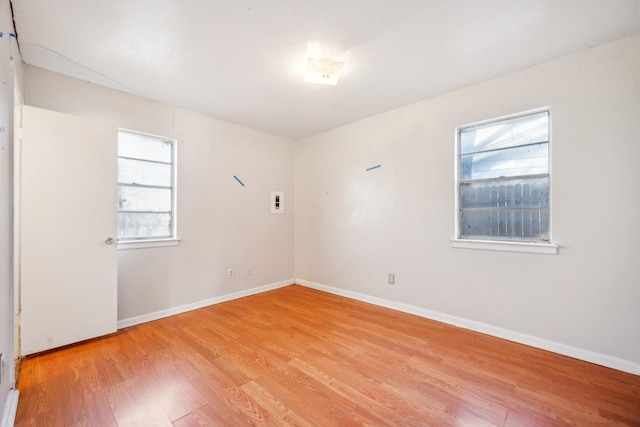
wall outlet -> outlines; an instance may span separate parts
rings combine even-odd
[[[283,213],[284,211],[284,194],[285,193],[281,192],[272,191],[271,194],[271,213]]]
[[[253,273],[253,268],[249,266],[248,268],[247,266],[246,274],[247,276],[251,276]]]
[[[388,283],[391,284],[395,284],[395,274],[391,273],[389,273],[388,276]]]
[[[229,269],[228,272],[228,278],[233,278],[235,275],[234,269]]]

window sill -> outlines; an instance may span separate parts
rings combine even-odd
[[[451,242],[453,248],[458,248],[484,250],[512,252],[542,254],[557,255],[559,249],[558,245],[554,244],[528,243],[522,242],[494,241],[482,240],[474,240],[454,239]]]
[[[121,250],[151,248],[172,246],[176,246],[180,245],[181,240],[177,238],[173,238],[169,239],[144,240],[134,241],[118,241],[118,249]]]

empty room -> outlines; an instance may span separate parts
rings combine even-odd
[[[0,0],[0,426],[640,426],[640,0],[163,0]]]

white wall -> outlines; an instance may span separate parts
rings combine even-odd
[[[14,320],[13,316],[14,292],[13,269],[13,217],[13,178],[12,174],[13,154],[13,126],[11,113],[13,106],[13,76],[11,70],[11,59],[14,58],[15,76],[20,80],[21,68],[21,60],[15,39],[10,36],[14,32],[9,0],[0,0],[0,32],[4,33],[0,40],[0,351],[3,355],[5,366],[0,368],[1,377],[0,390],[0,425],[12,422],[17,404],[17,393],[11,391],[14,386],[14,358],[13,335]]]
[[[11,219],[12,199],[10,190],[13,182],[9,173],[11,162],[9,130],[10,126],[10,97],[9,86],[10,64],[9,39],[4,37],[0,39],[0,188],[0,321],[0,352],[5,360],[12,361],[12,337],[13,319],[11,307],[13,301],[11,268],[12,264],[11,251],[12,246],[11,235],[12,224]],[[10,388],[9,381],[3,380],[0,384],[0,420],[2,417]],[[6,376],[8,372],[0,366],[0,375]],[[2,4],[2,16],[6,11],[8,5]],[[7,22],[3,19],[1,32],[6,26]]]
[[[124,320],[245,291],[249,289],[293,280],[294,274],[294,205],[293,201],[294,163],[294,141],[272,135],[77,80],[37,68],[28,66],[25,70],[25,104],[58,111],[108,120],[120,127],[178,139],[178,234],[182,240],[180,246],[142,249],[120,250],[118,261],[118,319]],[[271,214],[269,206],[270,191],[284,191],[288,203],[284,214]],[[231,267],[235,269],[236,277],[230,280],[226,274]],[[232,176],[238,176],[246,186],[242,187]],[[252,275],[246,276],[247,267],[252,267]]]
[[[640,375],[640,167],[640,34],[603,46],[459,90],[298,141],[296,148],[296,276],[312,284],[373,297],[463,319],[471,326],[476,322],[532,338],[600,356]],[[560,245],[559,255],[522,254],[452,248],[450,241],[454,236],[454,135],[456,126],[546,106],[552,107],[552,216],[553,240]],[[396,273],[396,286],[387,284],[387,273]],[[367,168],[379,164],[381,168],[366,172]]]

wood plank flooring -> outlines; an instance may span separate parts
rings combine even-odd
[[[28,358],[23,363],[19,385],[20,397],[15,426],[331,426],[602,426],[619,425],[640,426],[640,377],[583,362],[399,312],[293,285],[288,287],[120,330],[117,334]]]

